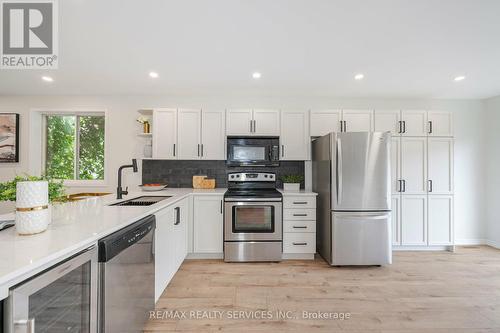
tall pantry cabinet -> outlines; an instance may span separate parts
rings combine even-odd
[[[452,113],[444,111],[406,110],[375,110],[374,123],[375,131],[391,131],[393,136],[391,148],[392,152],[391,171],[393,224],[392,228],[394,245],[400,247],[417,247],[448,246],[452,248],[454,244],[453,206],[454,202],[453,170],[454,152],[453,124]]]

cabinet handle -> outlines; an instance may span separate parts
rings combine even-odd
[[[293,226],[293,229],[307,229],[307,226]]]
[[[431,192],[429,193],[433,192],[433,182],[432,180],[428,180],[428,192]]]
[[[221,199],[220,204],[220,213],[223,214],[223,202]]]
[[[296,201],[294,202],[292,203],[294,204],[307,204],[307,201]]]
[[[401,122],[403,123],[403,129],[402,133],[406,133],[406,121]]]
[[[347,132],[347,123],[344,119],[344,132]]]
[[[174,208],[175,212],[175,221],[174,225],[179,225],[180,223],[180,207],[176,207]]]
[[[250,125],[250,133],[254,132],[253,131],[253,124],[252,120],[249,121]]]
[[[302,217],[304,217],[308,215],[303,213],[300,214],[294,213],[293,216]]]
[[[340,122],[340,132],[343,132],[343,121],[342,120],[338,121]]]
[[[402,180],[402,183],[403,187],[402,192],[406,192],[406,180]]]
[[[204,155],[204,146],[205,145],[201,144],[201,157],[205,156]]]
[[[253,120],[253,132],[256,133],[256,120]]]
[[[402,132],[402,121],[398,121],[398,128],[399,126],[398,133],[401,134]]]
[[[197,154],[199,158],[200,156],[200,144],[198,144],[197,147]]]
[[[281,148],[282,153],[282,157],[284,157],[284,153],[285,149],[284,150],[284,145],[281,146],[282,150]]]
[[[176,145],[174,142],[173,147],[173,155],[175,158],[176,154]]]
[[[292,244],[296,246],[303,246],[307,245],[307,242],[293,242]]]
[[[433,126],[432,121],[428,121],[429,125],[429,132],[427,133],[432,134],[433,132]]]
[[[402,180],[398,180],[397,183],[398,181],[397,186],[397,192],[402,192]]]

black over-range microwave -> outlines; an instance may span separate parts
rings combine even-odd
[[[243,137],[227,136],[227,157],[226,164],[229,166],[279,166],[279,137]]]

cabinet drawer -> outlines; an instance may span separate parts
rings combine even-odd
[[[283,232],[303,233],[306,232],[316,232],[316,221],[314,220],[304,220],[306,221],[298,220],[284,220],[283,223]]]
[[[316,220],[316,209],[284,209],[283,212],[283,220]]]
[[[283,235],[283,253],[316,253],[316,233],[291,233],[285,232]]]
[[[314,196],[291,196],[285,195],[283,198],[283,207],[286,208],[311,208],[315,209],[316,207],[316,197]]]

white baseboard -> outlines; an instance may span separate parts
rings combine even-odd
[[[223,259],[223,253],[188,253],[186,259]]]
[[[282,259],[285,260],[314,260],[315,254],[299,254],[283,253],[282,255]]]
[[[453,246],[393,246],[392,249],[394,251],[451,251]]]
[[[486,240],[486,244],[490,246],[495,248],[500,249],[500,242],[498,242],[491,240]]]
[[[483,245],[488,244],[488,240],[486,239],[456,239],[455,241],[455,245]]]

